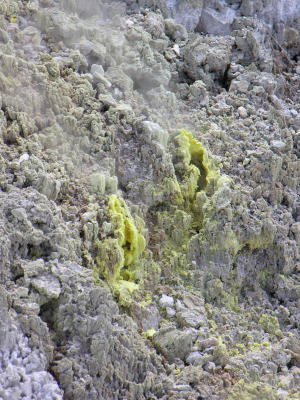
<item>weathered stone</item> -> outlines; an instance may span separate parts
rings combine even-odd
[[[188,364],[190,364],[198,366],[202,366],[205,362],[205,358],[204,358],[202,353],[198,351],[194,351],[196,352],[191,352],[186,358],[187,365]]]
[[[300,323],[298,274],[299,248],[299,106],[298,98],[299,2],[292,0],[239,1],[199,0],[125,0],[121,1],[83,0],[55,2],[48,0],[21,2],[9,0],[0,2],[0,132],[0,290],[0,398],[87,399],[201,398],[214,399],[253,397],[262,399],[282,397],[297,398],[299,342],[295,332]],[[133,219],[122,214],[122,207],[113,213],[108,208],[109,197],[112,193],[125,201]],[[97,252],[113,239],[118,242],[117,263],[111,263],[114,253]],[[138,228],[147,242],[143,252],[137,251],[133,225]],[[126,306],[117,303],[120,287],[129,294]],[[170,293],[174,303],[159,306],[161,293]],[[121,261],[125,253],[139,254],[132,263]],[[108,281],[105,273],[107,265],[114,265]],[[211,33],[193,33],[200,20],[199,28]],[[177,130],[183,127],[193,132],[192,136]],[[195,327],[191,329],[178,329],[177,325]],[[164,356],[156,355],[153,343]]]
[[[43,275],[45,276],[36,277],[31,280],[32,285],[40,294],[45,296],[50,299],[57,299],[59,296],[61,292],[61,287],[58,279],[50,275]]]
[[[138,304],[134,303],[132,306],[132,312],[135,318],[140,325],[143,331],[146,332],[153,329],[157,331],[159,327],[159,323],[160,317],[159,312],[157,308],[158,307],[153,304],[152,304],[148,306],[141,306]]]
[[[91,186],[91,191],[98,194],[103,195],[105,192],[105,177],[103,174],[99,173],[93,173],[89,178],[89,179]]]
[[[224,1],[215,1],[215,8],[208,5],[203,9],[199,23],[197,26],[197,31],[217,35],[229,35],[231,32],[231,25],[234,19],[235,15],[235,11],[225,5]]]
[[[184,26],[177,24],[171,19],[167,19],[164,21],[165,25],[165,30],[167,35],[173,40],[177,42],[179,42],[187,39],[188,35]]]
[[[159,301],[159,303],[162,308],[171,307],[174,305],[174,301],[173,297],[163,294]]]
[[[197,341],[197,343],[200,349],[202,350],[208,348],[215,347],[217,345],[218,341],[218,339],[214,337],[211,337],[209,338]]]
[[[175,312],[174,308],[168,307],[166,307],[166,312],[168,317],[171,318],[175,316],[176,314],[176,310]]]
[[[40,192],[41,193],[45,195],[51,200],[56,200],[60,191],[61,187],[61,183],[57,180],[56,180],[47,174],[42,174],[39,178],[37,184],[37,188]]]
[[[248,116],[247,110],[243,107],[239,107],[238,110],[238,114],[239,112],[240,117],[245,118]]]
[[[180,326],[185,327],[189,327],[198,328],[207,324],[207,322],[206,315],[201,313],[196,310],[192,310],[186,309],[177,313],[176,316]]]
[[[168,361],[173,362],[178,358],[184,360],[186,356],[190,353],[192,346],[193,341],[195,338],[195,332],[191,330],[180,331],[176,329],[171,327],[161,328],[158,332],[154,334],[153,338],[153,342],[156,349],[164,355]]]
[[[271,142],[271,146],[276,149],[282,150],[283,149],[287,146],[286,145],[283,141],[277,140],[272,140]]]

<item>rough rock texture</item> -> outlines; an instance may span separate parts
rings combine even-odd
[[[300,140],[300,7],[297,1],[259,0],[128,0],[124,1],[84,0],[0,1],[0,359],[0,399],[190,399],[222,400],[227,399],[298,399],[300,376],[299,308],[300,304],[299,259],[300,229]]]

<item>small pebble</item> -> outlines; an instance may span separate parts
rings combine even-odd
[[[239,114],[241,118],[246,118],[248,115],[247,111],[244,107],[240,106],[237,111],[238,111]]]

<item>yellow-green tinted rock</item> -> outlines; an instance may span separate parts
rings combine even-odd
[[[148,331],[142,333],[142,336],[146,338],[152,339],[153,336],[156,332],[156,330],[152,328],[153,329],[149,329]]]
[[[142,280],[141,266],[138,262],[140,255],[144,251],[146,242],[144,237],[141,232],[143,229],[143,222],[139,217],[133,218],[124,200],[114,195],[110,195],[108,202],[107,211],[112,227],[114,238],[108,238],[101,241],[97,240],[96,243],[97,250],[96,263],[98,270],[108,283],[113,292],[118,296],[120,305],[129,306],[132,295],[139,287],[135,280]]]
[[[98,242],[97,246],[98,248],[98,253],[96,259],[96,263],[98,267],[99,271],[109,283],[115,282],[119,276],[120,272],[124,265],[124,252],[117,239],[109,238],[101,242]]]
[[[175,139],[178,145],[177,155],[185,165],[189,165],[187,172],[187,182],[182,183],[184,188],[189,190],[184,194],[192,198],[196,192],[208,188],[206,187],[212,185],[220,178],[220,173],[213,160],[209,157],[207,152],[201,143],[193,137],[192,133],[183,129]]]
[[[279,400],[276,390],[272,388],[269,384],[255,383],[245,383],[242,379],[236,384],[234,385],[233,392],[228,396],[228,400]]]
[[[264,331],[273,335],[280,336],[278,337],[282,336],[282,332],[281,332],[279,323],[277,317],[271,315],[265,314],[263,314],[257,323],[261,326]]]
[[[138,258],[145,248],[145,239],[142,235],[138,230],[132,217],[123,199],[119,199],[116,195],[112,195],[109,199],[108,206],[108,212],[111,218],[112,223],[116,226],[115,235],[117,237],[119,244],[122,248],[124,253],[124,265],[127,266],[137,261]]]

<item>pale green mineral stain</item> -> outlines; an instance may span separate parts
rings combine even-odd
[[[276,316],[274,316],[267,314],[262,314],[262,315],[259,320],[258,323],[263,330],[268,333],[272,335],[274,335],[278,337],[282,337],[282,331],[281,333],[279,322]]]
[[[233,390],[226,399],[231,400],[279,400],[279,396],[277,394],[277,390],[270,385],[266,383],[246,382],[242,379],[233,386]]]

